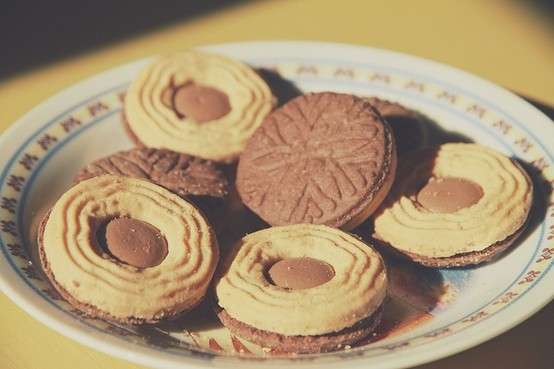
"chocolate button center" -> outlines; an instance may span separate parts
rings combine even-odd
[[[270,282],[277,286],[294,290],[299,289],[306,289],[315,287],[324,284],[333,278],[335,274],[333,268],[328,264],[319,260],[307,257],[292,258],[279,261],[272,265],[268,271]]]
[[[128,218],[117,218],[110,221],[107,226],[105,235],[107,247],[110,253],[119,260],[130,265],[141,268],[146,268],[155,266],[161,263],[167,254],[167,242],[158,229],[147,223],[139,220]]]
[[[450,177],[442,178],[431,178],[423,188],[417,193],[417,200],[422,206],[431,211],[438,213],[452,213],[464,208],[466,208],[478,202],[483,195],[483,191],[480,185],[466,179]]]
[[[180,117],[190,117],[195,121],[200,123],[214,120],[222,117],[229,113],[231,109],[228,97],[226,94],[217,89],[188,82],[176,88],[173,95],[173,108]]]

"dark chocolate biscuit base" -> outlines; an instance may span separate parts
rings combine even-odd
[[[375,97],[370,97],[369,100],[370,104],[376,109],[378,110],[382,117],[399,116],[403,116],[407,117],[416,118],[418,114],[415,110],[410,109],[399,103]]]
[[[281,225],[305,223],[322,224],[349,230],[362,222],[372,213],[384,198],[392,184],[396,167],[396,149],[391,129],[367,100],[352,95],[329,92],[305,94],[296,98],[269,114],[250,139],[238,163],[236,185],[243,203],[270,225]]]
[[[118,152],[90,163],[79,171],[74,179],[75,183],[94,177],[106,174],[112,174],[148,180],[167,189],[180,196],[190,201],[202,210],[214,223],[218,223],[229,192],[229,184],[224,174],[214,162],[164,149],[142,148],[136,148],[130,150]]]
[[[229,193],[228,182],[222,171],[213,162],[188,155],[164,149],[142,148],[138,148],[125,151],[121,151],[97,160],[87,165],[78,172],[74,179],[74,183],[105,174],[112,174],[148,180],[165,188],[183,197],[192,196],[207,196],[223,198]]]
[[[428,136],[427,128],[424,122],[423,115],[398,103],[374,97],[369,98],[370,103],[391,126],[396,142],[397,151],[399,155],[421,148],[427,144]]]
[[[40,261],[43,271],[51,284],[63,299],[85,316],[89,318],[106,320],[128,325],[155,324],[169,319],[173,319],[184,312],[177,306],[172,310],[161,311],[153,317],[149,319],[131,316],[123,318],[114,316],[107,312],[102,310],[91,304],[82,302],[73,297],[70,293],[57,283],[54,275],[49,266],[48,261],[43,246],[43,237],[45,229],[50,213],[49,211],[40,223],[38,233],[38,245]],[[200,299],[190,310],[199,304],[204,299]]]
[[[224,310],[217,311],[218,318],[232,333],[246,340],[250,341],[263,347],[273,349],[280,353],[319,353],[339,350],[348,345],[352,345],[371,334],[380,323],[382,314],[382,307],[379,307],[373,314],[352,326],[339,331],[322,335],[304,336],[288,336],[255,328],[245,323],[239,321],[233,318]]]
[[[429,257],[406,251],[396,248],[388,243],[375,238],[376,243],[395,255],[403,257],[427,267],[434,268],[454,268],[470,266],[480,264],[492,260],[495,256],[500,254],[510,247],[525,229],[527,224],[524,224],[520,229],[510,236],[505,239],[485,248],[483,250],[457,254],[449,257]]]

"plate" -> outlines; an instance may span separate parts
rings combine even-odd
[[[433,62],[389,51],[345,45],[307,42],[257,42],[210,46],[205,48],[240,59],[256,67],[276,72],[284,79],[277,81],[284,94],[292,84],[303,91],[332,90],[395,100],[420,112],[435,123],[440,139],[472,141],[493,147],[519,160],[532,174],[536,189],[536,199],[529,228],[510,251],[496,260],[480,267],[449,270],[424,269],[405,262],[388,261],[392,284],[384,322],[377,335],[358,347],[346,347],[339,352],[314,355],[284,356],[276,352],[266,352],[231,335],[217,324],[206,309],[199,309],[184,319],[152,327],[127,327],[83,317],[58,297],[36,267],[36,231],[38,220],[68,186],[77,170],[92,160],[132,146],[122,127],[120,113],[127,86],[149,58],[107,71],[80,83],[52,97],[24,116],[3,135],[0,145],[0,287],[13,301],[38,320],[74,340],[112,355],[144,365],[162,368],[185,364],[191,367],[280,367],[291,366],[396,368],[416,365],[452,354],[476,345],[505,331],[532,315],[554,297],[554,273],[551,268],[554,261],[554,203],[550,197],[554,176],[554,126],[550,119],[522,99],[503,89],[464,72]]]

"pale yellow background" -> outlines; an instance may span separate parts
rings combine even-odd
[[[554,21],[551,14],[542,14],[524,1],[449,0],[423,1],[316,1],[274,1],[249,3],[229,8],[164,28],[45,66],[0,82],[0,130],[5,129],[24,113],[49,96],[86,77],[125,62],[148,55],[182,49],[196,45],[234,41],[274,39],[315,40],[351,43],[392,49],[436,60],[464,69],[529,97],[554,105]],[[13,369],[46,368],[140,368],[136,365],[105,355],[77,344],[47,328],[27,315],[4,296],[0,294],[0,368]],[[549,369],[554,367],[554,302],[531,319],[505,334],[476,348],[421,368],[482,368],[503,369],[514,368]]]

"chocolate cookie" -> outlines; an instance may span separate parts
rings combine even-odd
[[[134,80],[127,93],[124,104],[124,122],[132,140],[142,146],[170,149],[175,151],[213,160],[228,162],[234,161],[242,151],[246,142],[272,108],[275,102],[270,89],[261,77],[247,65],[235,60],[222,56],[204,52],[190,50],[159,58],[142,70],[139,76]]]
[[[424,147],[427,143],[427,132],[422,115],[415,111],[404,106],[399,103],[386,100],[375,97],[368,98],[370,103],[389,124],[392,129],[395,139],[398,154],[401,155]]]
[[[164,149],[138,148],[118,152],[90,163],[79,171],[74,179],[75,183],[94,177],[106,174],[119,175],[148,180],[165,188],[190,201],[201,209],[213,221],[217,223],[222,212],[229,190],[228,182],[225,176],[215,163],[210,161]]]
[[[382,315],[382,306],[369,317],[352,326],[336,332],[321,335],[307,336],[298,335],[288,336],[268,331],[257,329],[249,325],[232,318],[225,310],[218,309],[217,315],[221,322],[234,334],[242,338],[267,348],[271,348],[279,352],[286,353],[316,353],[336,351],[358,342],[373,333],[380,323]]]
[[[244,203],[270,225],[279,225],[301,223],[323,224],[348,230],[363,222],[377,207],[385,197],[393,181],[396,167],[396,151],[391,129],[366,99],[362,99],[352,95],[324,92],[297,97],[271,113],[249,141],[240,159],[237,174],[237,188]]]
[[[76,308],[89,316],[131,324],[152,323],[189,311],[203,299],[215,270],[220,254],[215,236],[202,214],[190,203],[161,187],[147,181],[121,176],[104,175],[80,182],[63,194],[42,222],[38,234],[39,253],[42,266],[47,276],[61,296]]]
[[[489,260],[509,247],[523,230],[532,204],[533,189],[531,179],[516,162],[493,150],[477,144],[455,144],[451,143],[418,151],[403,161],[398,171],[397,180],[386,201],[375,215],[375,237],[399,253],[423,265],[434,267],[456,267],[481,263]]]
[[[238,242],[223,264],[214,285],[218,304],[223,311],[217,310],[221,322],[236,335],[261,345],[284,352],[306,353],[335,350],[358,341],[371,333],[380,320],[381,308],[387,291],[387,278],[384,264],[379,254],[360,240],[340,230],[322,225],[299,224],[270,228],[250,234]]]
[[[505,239],[494,244],[482,250],[458,254],[447,257],[429,257],[406,251],[401,251],[393,247],[389,244],[375,239],[379,246],[385,248],[394,254],[400,257],[406,258],[424,266],[432,268],[454,268],[475,265],[490,261],[508,249],[517,239],[525,229],[526,225],[525,223],[521,229]]]

